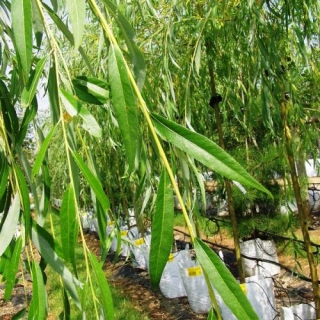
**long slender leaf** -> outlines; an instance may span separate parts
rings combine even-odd
[[[33,74],[29,79],[28,83],[24,89],[21,96],[21,107],[23,108],[27,108],[31,103],[36,93],[37,87],[44,68],[45,64],[47,60],[47,56],[45,56],[45,57],[39,60],[35,68],[35,70]]]
[[[52,123],[54,125],[58,122],[60,118],[59,97],[59,92],[57,83],[57,79],[56,68],[55,63],[53,63],[49,71],[48,79],[48,83],[47,87],[50,105],[50,111]]]
[[[31,176],[32,180],[34,178],[36,174],[38,174],[46,154],[47,150],[48,147],[52,137],[56,130],[58,125],[58,122],[56,125],[52,127],[52,128],[45,139],[42,143],[39,151],[36,158],[32,169]]]
[[[57,249],[54,244],[53,237],[44,231],[39,225],[35,225],[32,229],[32,239],[34,244],[41,255],[45,260],[62,279],[67,290],[75,303],[80,310],[81,307],[76,287],[77,286],[81,288],[83,284],[74,276],[64,264],[57,253]]]
[[[7,187],[8,182],[9,170],[9,166],[2,152],[0,152],[0,165],[1,163],[0,172],[0,199],[1,199]]]
[[[106,280],[106,277],[104,273],[101,268],[101,266],[98,262],[95,256],[90,252],[89,253],[89,257],[93,272],[96,278],[98,285],[100,289],[101,297],[101,302],[104,313],[104,319],[114,319],[114,312],[112,299],[112,295],[110,289]]]
[[[62,204],[60,211],[60,221],[61,239],[61,243],[63,243],[62,249],[63,249],[65,259],[72,263],[75,273],[76,271],[76,261],[75,250],[77,241],[78,231],[78,227],[76,205],[73,189],[70,185],[64,193]]]
[[[43,276],[41,269],[38,263],[34,262],[32,266],[32,278],[33,282],[32,293],[32,298],[31,303],[28,314],[28,320],[35,319],[39,319],[39,320],[47,318],[46,317],[46,306],[47,304],[46,293]]]
[[[139,128],[137,112],[136,100],[127,72],[119,47],[111,46],[109,56],[109,79],[111,88],[111,92],[115,113],[117,119],[124,144],[127,160],[130,168],[132,171],[134,167],[137,148]]]
[[[43,35],[43,28],[44,30],[42,19],[38,8],[36,2],[36,0],[32,0],[32,11],[33,17],[32,21],[33,25],[33,31],[35,35],[37,47],[40,48],[41,46]]]
[[[233,276],[218,256],[200,239],[196,238],[194,242],[194,247],[196,254],[198,260],[214,287],[221,297],[224,302],[235,316],[240,320],[248,320],[246,319],[254,320],[258,318],[246,296]]]
[[[85,0],[66,0],[66,6],[69,13],[70,20],[71,22],[73,32],[74,42],[75,49],[78,49],[81,43],[84,30],[85,20]]]
[[[173,191],[171,187],[171,183],[168,175],[164,169],[160,179],[157,196],[155,212],[152,223],[152,233],[149,262],[150,270],[150,279],[153,287],[157,287],[160,282],[162,273],[170,254],[173,241],[173,230],[174,210]]]
[[[226,152],[213,142],[204,136],[189,130],[184,127],[155,114],[152,114],[154,124],[159,133],[163,138],[205,165],[220,174],[232,180],[238,181],[244,185],[252,187],[262,191],[266,193],[272,197],[271,193],[258,182],[235,160]]]
[[[25,231],[25,240],[27,243],[27,239],[30,237],[31,233],[31,221],[32,219],[30,211],[30,201],[28,187],[24,176],[22,171],[19,166],[15,165],[14,167],[17,177],[18,180],[20,193],[23,206],[24,225]]]
[[[18,193],[15,194],[15,195],[7,216],[3,224],[2,228],[0,232],[0,256],[2,255],[10,243],[12,239],[18,225],[19,218],[20,212],[20,198]]]
[[[104,191],[100,182],[96,177],[90,170],[83,160],[81,158],[75,151],[71,151],[73,157],[82,173],[86,179],[96,196],[102,206],[103,210],[106,212],[110,209],[110,205],[109,200]]]
[[[12,26],[14,36],[15,44],[21,65],[24,73],[25,81],[27,81],[31,65],[32,49],[32,5],[31,0],[12,0],[11,4],[11,8]]]
[[[16,142],[17,144],[22,145],[27,134],[30,122],[34,119],[37,113],[38,109],[37,99],[35,97],[32,101],[31,105],[27,108],[26,108],[22,122],[20,126],[20,129],[18,135],[17,133]]]
[[[7,300],[10,298],[13,288],[15,284],[16,276],[18,270],[20,258],[20,256],[22,248],[22,238],[18,237],[16,241],[15,240],[14,249],[12,255],[7,266],[8,272],[6,272],[6,283],[5,290],[4,299]]]
[[[72,80],[72,81],[78,98],[85,102],[94,104],[101,105],[107,102],[109,97],[108,85],[106,82],[96,78],[82,76]]]
[[[74,45],[74,37],[73,35],[64,23],[58,16],[54,11],[49,6],[44,3],[43,4],[51,18],[54,22],[58,28],[64,35],[71,44]],[[91,63],[88,57],[81,46],[78,49],[82,57],[90,71],[93,76],[95,73],[91,65]]]
[[[92,135],[96,137],[101,137],[102,135],[102,131],[97,121],[96,120],[86,108],[81,104],[79,99],[70,93],[63,89],[60,89],[61,95],[60,95],[63,103],[67,111],[72,117],[76,115],[79,115],[83,120],[83,128],[87,131]]]
[[[142,53],[137,46],[135,42],[135,34],[133,29],[129,22],[115,4],[108,0],[102,0],[104,2],[115,19],[122,32],[122,34],[125,40],[127,47],[129,51],[130,60],[133,65],[133,68],[137,84],[141,91],[145,80],[146,71],[146,67],[144,58]]]

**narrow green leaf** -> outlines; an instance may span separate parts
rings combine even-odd
[[[52,127],[52,128],[45,139],[41,145],[40,149],[35,160],[32,170],[31,175],[32,180],[38,173],[45,157],[47,150],[48,147],[52,137],[56,130],[59,123],[56,124],[56,125]]]
[[[45,286],[44,284],[43,275],[40,267],[37,262],[34,261],[32,265],[32,279],[33,283],[32,290],[32,298],[30,308],[28,314],[28,319],[37,319],[41,320],[46,318],[46,307],[47,303]]]
[[[50,105],[50,113],[53,126],[54,125],[59,121],[60,117],[60,112],[59,103],[60,105],[59,98],[59,89],[58,91],[56,68],[54,62],[49,71],[48,79],[48,83],[47,87]]]
[[[229,179],[237,181],[247,186],[253,187],[266,193],[272,197],[271,193],[257,181],[235,160],[231,156],[212,141],[204,136],[192,131],[191,131],[184,127],[155,114],[152,114],[153,122],[159,134],[166,140],[216,172],[224,176]]]
[[[258,318],[250,303],[234,277],[218,256],[200,239],[196,238],[194,242],[194,247],[196,254],[198,260],[214,287],[221,297],[224,302],[235,316],[240,320],[248,320],[246,319],[254,320]]]
[[[110,209],[110,205],[109,200],[104,191],[100,182],[94,174],[90,170],[82,159],[75,151],[71,150],[74,159],[85,178],[88,183],[92,189],[96,196],[102,206],[103,210],[106,212]]]
[[[31,65],[32,49],[32,5],[31,0],[12,0],[11,4],[11,8],[12,26],[14,37],[16,50],[18,54],[25,78],[25,81],[27,81]]]
[[[30,211],[30,204],[29,191],[24,175],[22,171],[18,165],[14,165],[14,169],[17,176],[17,181],[18,179],[20,193],[23,206],[24,225],[25,231],[25,242],[27,242],[27,240],[31,235],[31,221],[32,219]]]
[[[36,93],[37,87],[44,68],[45,64],[47,60],[47,56],[45,56],[45,57],[39,60],[35,68],[35,70],[32,76],[33,77],[30,77],[28,82],[26,86],[23,90],[21,97],[21,107],[23,108],[27,108],[31,103]]]
[[[199,75],[199,73],[201,62],[201,56],[202,50],[201,52],[202,47],[202,43],[200,39],[198,43],[197,41],[197,45],[196,49],[194,61],[195,65],[195,69],[198,75]]]
[[[22,122],[20,126],[20,129],[18,135],[17,133],[16,142],[17,144],[22,145],[25,139],[29,126],[30,122],[34,119],[37,113],[38,109],[37,99],[35,97],[32,101],[31,105],[27,108],[26,108]]]
[[[64,258],[73,264],[74,272],[76,272],[76,261],[75,250],[77,241],[78,233],[78,225],[77,216],[76,205],[73,188],[69,186],[64,194],[60,211],[60,221],[61,239],[61,243],[63,243],[62,250],[63,248]]]
[[[146,70],[146,66],[143,54],[142,53],[137,46],[135,42],[135,34],[133,29],[130,23],[118,8],[112,1],[108,0],[102,0],[108,8],[110,13],[112,14],[114,18],[122,32],[122,35],[126,43],[129,53],[130,60],[133,65],[134,74],[136,79],[137,84],[139,89],[142,90],[143,85],[145,80]]]
[[[12,317],[12,320],[20,320],[25,319],[26,312],[26,308],[23,308]]]
[[[101,137],[102,135],[102,131],[99,125],[95,119],[87,109],[80,103],[79,99],[70,93],[63,89],[60,89],[61,95],[61,99],[67,111],[72,117],[78,115],[82,118],[83,122],[83,128],[87,131],[92,135],[96,137]]]
[[[160,282],[162,273],[168,260],[173,242],[173,231],[174,209],[173,191],[171,187],[170,179],[164,168],[159,183],[155,211],[152,223],[152,232],[149,263],[150,269],[150,279],[153,287],[157,287]]]
[[[217,320],[217,317],[214,309],[212,308],[211,308],[208,314],[207,319],[208,320]]]
[[[2,255],[10,243],[12,239],[18,225],[19,218],[20,212],[20,198],[18,193],[16,193],[13,200],[7,216],[3,224],[2,228],[0,232],[0,256]]]
[[[8,264],[8,272],[6,272],[6,281],[4,299],[6,300],[10,299],[11,294],[14,286],[15,285],[16,275],[18,270],[20,258],[20,256],[22,248],[22,238],[18,237],[14,244],[14,249],[12,255]]]
[[[113,306],[112,295],[106,279],[106,277],[104,273],[101,268],[101,266],[98,262],[95,256],[90,252],[89,253],[89,257],[93,272],[96,278],[98,286],[99,286],[101,295],[101,302],[104,314],[104,319],[114,319],[114,310]]]
[[[86,17],[85,4],[85,0],[66,0],[66,6],[69,13],[70,20],[71,22],[74,40],[74,45],[76,50],[78,49],[82,41],[82,37],[83,35]]]
[[[78,98],[85,102],[93,104],[101,105],[107,102],[109,98],[108,84],[106,82],[96,78],[82,76],[72,80],[72,81]]]
[[[5,157],[3,153],[0,151],[0,190],[0,200],[4,194],[8,184],[9,170],[9,166]]]
[[[53,11],[49,6],[44,3],[42,3],[43,5],[46,9],[51,18],[54,22],[58,28],[72,45],[74,45],[74,37],[73,35],[64,23],[58,16],[55,12],[56,10]],[[86,64],[92,75],[96,74],[95,73],[91,65],[91,63],[88,57],[84,51],[82,47],[79,47],[79,51],[83,59]]]
[[[32,0],[32,9],[33,17],[32,21],[33,25],[33,31],[35,35],[37,46],[39,49],[41,46],[43,34],[43,29],[44,29],[42,20],[38,7],[36,3],[36,0]]]
[[[35,246],[41,255],[45,260],[59,276],[61,276],[63,282],[65,286],[77,307],[81,310],[81,307],[76,287],[77,286],[81,288],[83,285],[69,270],[64,264],[60,258],[58,254],[57,249],[55,245],[54,240],[51,235],[38,225],[34,225],[32,229],[32,239]]]
[[[133,170],[135,163],[135,159],[138,141],[139,125],[137,111],[136,98],[132,88],[122,56],[119,48],[111,45],[109,56],[109,78],[111,89],[111,94],[116,116],[124,144],[127,159],[130,169]]]

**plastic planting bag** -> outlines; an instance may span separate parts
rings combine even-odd
[[[129,247],[127,241],[129,240],[128,235],[128,227],[126,226],[122,226],[119,231],[115,228],[115,225],[111,222],[110,222],[107,227],[107,234],[112,236],[112,240],[110,248],[111,253],[112,252],[116,252],[118,247],[118,232],[121,232],[120,233],[121,241],[120,252],[119,250],[120,255],[124,257],[128,257],[130,253]]]
[[[141,237],[141,235],[135,239],[130,239],[133,244],[134,245],[130,245],[130,250],[132,253],[133,257],[132,266],[135,268],[143,269],[147,269],[148,265],[148,260],[147,262],[145,256],[149,256],[150,249],[151,235],[146,235],[145,237]]]
[[[276,262],[277,263],[279,262],[277,254],[276,247],[273,240],[262,240],[258,238],[240,243],[240,247],[241,253],[249,257],[254,258],[263,259]],[[278,274],[280,271],[280,266],[270,263],[243,258],[242,257],[242,261],[246,276],[261,275],[268,277]]]
[[[187,294],[181,277],[179,263],[184,265],[191,262],[191,258],[189,250],[182,250],[175,253],[171,253],[165,267],[161,277],[160,286],[161,293],[167,298],[176,298],[186,296]]]
[[[294,320],[298,319],[301,320],[305,320],[316,319],[316,314],[314,302],[313,302],[309,304],[304,304],[294,305],[290,307],[281,307],[280,314],[280,319],[283,320]]]
[[[274,293],[273,281],[272,278],[264,278],[262,275],[246,278],[246,283],[241,285],[248,299],[260,320],[267,320],[274,319],[277,314]],[[208,313],[211,307],[211,302],[206,282],[201,268],[198,264],[194,266],[186,268],[181,268],[180,270],[190,306],[195,313]],[[237,319],[225,304],[221,297],[216,291],[213,284],[213,288],[216,298],[223,319],[233,320],[237,320]]]

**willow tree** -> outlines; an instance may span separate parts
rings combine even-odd
[[[215,288],[229,307],[239,319],[257,318],[248,300],[233,277],[219,259],[196,235],[174,176],[174,172],[163,146],[169,144],[190,159],[188,165],[193,165],[193,158],[231,179],[267,192],[264,188],[245,171],[235,160],[204,136],[175,122],[169,117],[160,116],[150,97],[151,89],[145,83],[152,80],[147,78],[144,57],[135,40],[134,30],[123,12],[128,6],[105,0],[98,3],[94,0],[82,1],[53,1],[49,4],[38,0],[12,1],[0,2],[1,14],[1,77],[0,81],[1,95],[1,186],[0,191],[2,215],[0,229],[1,272],[6,283],[5,299],[9,299],[18,268],[25,272],[20,263],[22,249],[27,257],[25,264],[31,273],[33,281],[33,293],[31,303],[27,306],[28,318],[44,319],[48,313],[46,287],[46,265],[50,266],[61,279],[62,287],[61,304],[63,317],[70,318],[70,303],[74,304],[85,317],[88,300],[92,300],[95,318],[114,318],[111,294],[101,266],[108,249],[106,230],[107,216],[113,218],[114,214],[108,198],[108,186],[101,179],[101,168],[92,152],[92,146],[114,140],[121,144],[121,152],[110,157],[110,162],[102,164],[112,168],[118,156],[118,163],[125,161],[128,175],[137,174],[142,189],[147,166],[150,174],[150,156],[161,172],[153,218],[150,269],[152,284],[157,286],[170,252],[173,235],[173,191],[177,195],[200,263],[203,268],[208,284],[215,283]],[[45,222],[55,210],[51,210],[50,200],[51,188],[51,170],[48,164],[48,151],[53,137],[59,130],[61,137],[60,143],[66,167],[66,184],[63,191],[62,204],[57,216],[60,222],[61,238],[56,238],[53,224],[47,231]],[[101,263],[88,249],[80,224],[81,181],[85,181],[90,188],[99,226],[99,235],[101,246]],[[44,82],[48,97],[51,121],[51,128],[44,135],[36,120],[39,100],[38,89]],[[86,24],[92,22],[92,16],[101,31],[94,58],[90,58],[81,46]],[[39,146],[33,163],[28,162],[22,147],[29,125],[35,126]],[[75,256],[78,234],[81,239],[86,275],[84,279],[78,276],[79,263]],[[86,68],[76,73],[67,50],[71,50],[84,61]],[[213,305],[212,315],[221,318],[212,288],[208,285]],[[34,213],[30,209],[30,191],[34,199]],[[16,110],[20,107],[24,109],[23,118],[19,118]],[[22,237],[13,237],[18,225],[21,231]],[[41,257],[40,262],[33,253],[34,246]],[[102,132],[104,126],[116,129]],[[71,42],[70,48],[64,46],[65,41]]]
[[[298,3],[250,3],[249,7],[234,1],[195,4],[176,1],[172,4],[147,1],[133,1],[126,3],[106,0],[100,1],[91,0],[71,1],[12,0],[0,2],[1,62],[1,115],[0,119],[1,173],[0,193],[2,217],[0,227],[0,254],[3,262],[14,256],[5,266],[6,298],[10,296],[20,256],[22,250],[27,253],[27,264],[33,276],[33,298],[28,308],[29,316],[41,319],[48,313],[46,301],[46,266],[50,265],[61,278],[63,286],[61,299],[65,316],[70,316],[69,302],[77,306],[80,313],[86,314],[86,299],[93,300],[95,317],[113,318],[112,298],[100,266],[108,249],[106,229],[106,216],[114,219],[115,213],[109,199],[117,189],[116,185],[129,187],[134,180],[135,187],[131,189],[134,201],[144,194],[156,192],[155,206],[152,210],[152,237],[150,257],[150,274],[153,285],[157,286],[169,255],[173,236],[173,192],[177,196],[199,260],[208,283],[215,283],[215,288],[232,312],[240,319],[257,319],[256,315],[236,281],[214,253],[197,237],[191,214],[196,202],[191,192],[193,187],[199,188],[204,199],[204,190],[198,170],[201,165],[243,185],[269,194],[267,190],[253,178],[229,155],[213,142],[212,117],[208,117],[208,103],[211,96],[207,66],[212,65],[216,76],[217,90],[223,98],[222,104],[224,117],[231,111],[238,116],[240,124],[246,128],[250,142],[254,137],[254,114],[247,111],[244,123],[239,100],[247,107],[256,95],[262,94],[264,120],[275,136],[281,131],[276,130],[274,116],[280,115],[276,98],[281,89],[276,76],[279,58],[285,50],[266,50],[271,40],[274,47],[279,42],[283,45],[294,23],[310,22],[307,28],[295,33],[297,40],[309,33],[316,34],[309,27],[316,22],[304,10],[310,10],[317,4],[309,2],[301,10]],[[55,237],[53,227],[47,230],[45,222],[52,213],[50,204],[52,169],[48,155],[58,132],[60,136],[60,147],[66,172],[61,208],[57,216],[60,222],[61,240]],[[95,211],[98,218],[102,258],[100,263],[88,248],[80,224],[80,209],[83,184],[90,188]],[[41,101],[37,90],[44,84],[48,96],[51,124],[44,135],[37,123],[38,105]],[[27,129],[32,124],[37,130],[39,147],[33,163],[29,163],[22,148]],[[81,239],[86,273],[85,279],[78,278],[78,262],[75,258],[78,233]],[[293,57],[303,66],[304,41],[296,41]],[[209,284],[213,307],[211,315],[222,318]],[[30,213],[29,192],[33,193],[35,212]],[[22,238],[13,237],[17,224],[21,228]],[[34,245],[42,258],[40,262],[32,254]],[[21,107],[26,111],[20,120],[16,110]],[[121,181],[115,181],[117,169],[121,170]],[[212,52],[206,53],[205,46],[212,43]],[[161,176],[154,189],[155,176]],[[178,185],[174,174],[180,178]]]

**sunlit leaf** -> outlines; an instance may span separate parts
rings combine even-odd
[[[108,0],[102,0],[106,5],[115,19],[118,25],[122,32],[122,36],[123,36],[127,46],[129,50],[129,54],[130,60],[133,65],[134,72],[136,79],[137,84],[140,90],[142,90],[145,78],[146,72],[146,67],[143,55],[137,46],[135,42],[135,34],[133,29],[131,25],[127,19],[118,8],[114,3]]]
[[[152,114],[155,126],[159,133],[163,138],[205,165],[220,174],[232,180],[238,181],[244,185],[253,187],[266,193],[271,196],[270,192],[266,189],[258,182],[235,160],[226,152],[213,142],[204,136],[189,130],[184,127],[155,114]]]
[[[170,179],[165,170],[163,170],[159,183],[157,195],[155,212],[153,217],[152,226],[152,234],[149,260],[150,278],[153,287],[157,287],[160,282],[162,273],[168,260],[173,242],[173,230],[174,210],[173,191],[171,187]]]
[[[96,137],[101,137],[102,133],[102,131],[99,125],[96,120],[91,114],[81,103],[79,99],[67,91],[63,89],[60,89],[61,94],[60,96],[65,107],[67,111],[72,117],[77,115],[81,117],[83,121],[83,128],[87,131],[92,135]]]
[[[32,101],[31,105],[25,109],[24,117],[20,126],[20,129],[17,135],[16,142],[17,144],[22,145],[27,134],[30,122],[34,119],[36,115],[38,110],[37,100],[35,97]]]
[[[6,159],[1,151],[0,152],[0,199],[1,199],[7,187],[8,182],[9,170],[9,166]]]
[[[46,307],[47,303],[45,287],[44,283],[43,276],[41,269],[37,262],[34,261],[32,265],[32,280],[33,284],[32,289],[32,298],[31,303],[28,314],[28,320],[35,319],[45,319],[46,317]]]
[[[31,223],[32,217],[31,219],[30,204],[29,191],[25,177],[22,171],[18,165],[15,165],[14,167],[17,177],[19,185],[20,192],[23,208],[24,224],[25,234],[25,238],[26,240],[30,237],[31,233]]]
[[[12,26],[14,37],[15,42],[15,46],[17,50],[23,71],[26,82],[27,81],[31,65],[32,49],[32,5],[31,0],[11,0],[11,8]]]
[[[84,30],[85,22],[86,11],[85,6],[85,0],[65,0],[67,9],[68,10],[73,32],[74,42],[75,49],[78,49],[81,43]]]
[[[95,256],[90,252],[89,253],[89,257],[93,272],[96,278],[97,283],[100,289],[101,297],[101,303],[104,313],[104,319],[114,319],[114,312],[112,299],[112,295],[106,279],[106,277],[102,269]]]
[[[253,320],[258,318],[249,301],[234,277],[219,257],[200,239],[196,238],[194,242],[194,247],[198,261],[206,273],[210,281],[226,305],[239,320],[246,320],[248,319]]]
[[[32,170],[31,177],[34,178],[38,173],[40,169],[44,159],[50,142],[57,128],[58,124],[58,123],[54,126],[53,126],[45,139],[42,143],[39,151],[36,157]]]
[[[44,29],[42,20],[41,15],[38,9],[36,2],[36,0],[32,0],[32,14],[33,20],[32,18],[33,27],[33,31],[35,35],[37,46],[39,48],[41,47],[43,35],[43,29]]]
[[[119,125],[126,153],[127,160],[132,171],[135,164],[135,159],[137,147],[137,143],[139,132],[139,128],[137,112],[136,98],[132,88],[124,61],[119,48],[111,45],[109,57],[109,78],[111,89],[111,95],[116,117]]]
[[[107,83],[99,79],[90,77],[80,76],[82,77],[78,77],[72,81],[78,98],[85,102],[94,104],[101,105],[107,102],[109,98],[109,92]]]
[[[51,18],[54,22],[58,28],[64,35],[69,42],[73,45],[74,45],[74,36],[67,27],[57,14],[54,12],[58,11],[56,9],[52,10],[49,6],[44,3],[43,4]],[[94,75],[94,71],[93,69],[90,61],[88,57],[82,47],[80,46],[78,49],[84,61],[88,67],[92,75],[93,73]],[[57,0],[53,1],[51,2],[57,2],[55,1]]]
[[[13,288],[16,282],[16,277],[19,265],[21,251],[22,249],[22,238],[18,237],[16,241],[14,241],[14,249],[11,257],[8,263],[7,268],[8,272],[6,272],[6,281],[4,299],[7,300],[10,298]]]
[[[72,154],[74,159],[85,178],[88,183],[92,189],[96,196],[102,206],[103,210],[106,212],[110,209],[110,205],[109,200],[104,191],[100,182],[94,174],[95,173],[92,173],[88,167],[82,159],[75,151],[71,151]]]
[[[51,235],[38,225],[34,225],[32,229],[32,239],[35,246],[45,260],[59,276],[61,276],[63,282],[65,286],[77,307],[81,309],[80,303],[76,287],[77,286],[81,288],[82,284],[69,270],[64,264],[57,253],[57,249],[54,241]]]
[[[23,108],[27,108],[31,103],[36,93],[37,87],[44,68],[45,64],[47,60],[47,56],[45,56],[45,57],[38,61],[37,66],[36,64],[35,70],[32,76],[30,77],[28,82],[22,93],[21,98],[21,107]]]
[[[60,211],[60,219],[61,241],[63,244],[62,248],[64,253],[64,257],[67,261],[71,262],[75,271],[76,271],[76,261],[75,250],[77,242],[78,234],[78,226],[76,205],[74,191],[70,185],[64,194]]]
[[[20,212],[20,198],[18,193],[16,193],[13,200],[7,216],[3,224],[2,228],[0,232],[0,257],[6,249],[10,243],[15,233],[18,224]]]
[[[54,125],[59,121],[60,117],[60,112],[59,103],[60,105],[59,98],[59,92],[57,82],[56,65],[53,63],[49,71],[48,79],[48,83],[47,87],[50,105],[50,113],[53,126]]]

